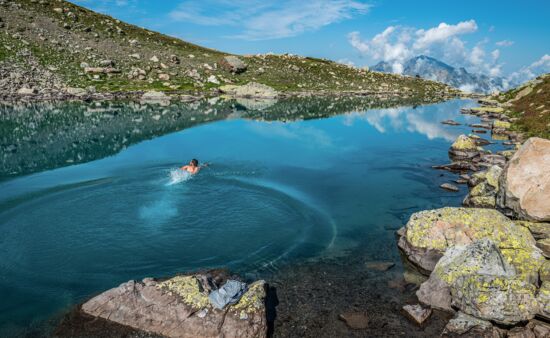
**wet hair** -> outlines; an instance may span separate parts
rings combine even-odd
[[[198,166],[199,163],[197,159],[192,159],[191,162],[194,166]]]

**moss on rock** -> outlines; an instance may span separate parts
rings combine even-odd
[[[251,284],[248,289],[237,303],[231,306],[232,310],[240,313],[249,315],[250,314],[258,311],[264,308],[264,303],[266,295],[265,290],[265,281],[260,280]]]

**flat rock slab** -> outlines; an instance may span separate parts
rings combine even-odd
[[[368,315],[366,311],[361,311],[363,312],[347,312],[339,315],[339,319],[340,319],[345,322],[347,326],[353,329],[366,329],[368,326]]]
[[[86,314],[104,319],[140,330],[174,338],[199,337],[265,337],[267,333],[267,328],[265,304],[265,281],[258,281],[249,285],[248,289],[236,304],[226,307],[222,310],[214,309],[208,299],[208,290],[212,285],[212,276],[200,274],[188,276],[178,276],[161,282],[147,277],[141,282],[131,281],[124,283],[97,296],[82,305],[81,311]]]
[[[448,183],[443,183],[445,184],[441,184],[440,187],[441,188],[448,191],[457,192],[459,191],[459,188],[456,186],[452,184]]]

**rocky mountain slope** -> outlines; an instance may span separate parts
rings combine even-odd
[[[482,74],[475,74],[467,72],[465,68],[455,68],[434,58],[427,56],[422,55],[409,59],[404,65],[403,74],[410,76],[418,76],[422,78],[444,83],[467,92],[482,93],[489,93],[503,90],[505,86],[504,82],[502,78],[492,78]],[[390,63],[382,61],[371,68],[371,70],[388,73],[394,72]]]
[[[501,94],[492,96],[482,101],[485,105],[493,106],[500,110],[509,117],[513,128],[524,133],[529,136],[537,136],[546,138],[550,138],[550,74],[544,74],[533,80],[513,89]]]
[[[196,45],[122,22],[111,17],[99,14],[63,0],[0,0],[0,96],[6,99],[17,95],[31,95],[64,92],[70,95],[94,92],[103,92],[157,90],[202,93],[225,84],[243,84],[253,81],[268,85],[282,92],[327,91],[357,91],[371,93],[397,93],[404,96],[437,97],[456,94],[456,91],[442,84],[418,79],[357,69],[326,60],[289,55],[253,55],[241,57],[228,62],[223,60],[228,54]]]

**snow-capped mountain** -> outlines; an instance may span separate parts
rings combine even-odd
[[[468,92],[487,93],[506,89],[506,84],[504,79],[497,77],[493,78],[482,74],[476,74],[467,72],[465,68],[455,68],[443,62],[428,56],[421,55],[410,59],[403,64],[403,75],[416,76],[444,83]],[[370,70],[390,73],[394,72],[393,65],[383,61],[370,68]]]

